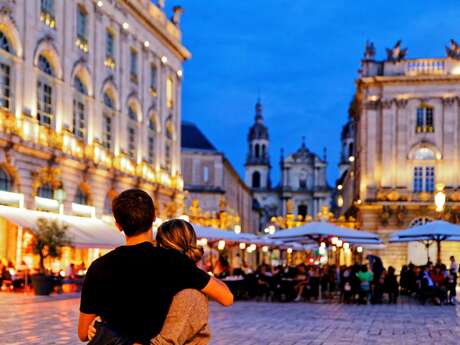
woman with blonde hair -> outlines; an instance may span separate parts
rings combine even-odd
[[[186,289],[179,292],[174,296],[167,315],[159,334],[150,340],[150,345],[207,345],[211,337],[210,329],[208,323],[208,297],[200,291],[192,289]],[[179,251],[196,263],[200,261],[203,254],[203,250],[197,246],[197,240],[195,231],[190,223],[180,219],[174,219],[161,224],[157,231],[156,240],[156,245],[167,250],[174,250]],[[97,322],[93,323],[88,332],[88,336],[91,341],[88,345],[93,344],[109,344],[109,342],[100,342],[96,341],[97,327]],[[129,344],[127,340],[115,334],[113,338],[118,340],[117,344]],[[100,321],[100,317],[94,321]],[[115,342],[110,342],[110,344],[115,344]],[[225,284],[220,281],[219,284]]]
[[[201,291],[190,289],[185,289],[175,295],[160,333],[155,338],[151,340],[151,345],[180,345],[184,344],[191,345],[205,345],[209,343],[210,339],[210,331],[208,323],[208,299]],[[157,246],[167,249],[178,250],[187,256],[193,261],[197,263],[200,261],[203,254],[203,250],[197,246],[197,240],[195,231],[189,222],[179,219],[174,219],[161,224],[157,232],[156,238]]]

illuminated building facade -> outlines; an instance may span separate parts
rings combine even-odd
[[[70,214],[102,216],[111,212],[111,201],[116,194],[127,188],[138,187],[150,192],[159,207],[160,215],[166,217],[181,212],[183,183],[180,168],[180,135],[182,64],[191,55],[182,44],[179,24],[181,8],[176,7],[171,21],[164,12],[164,1],[154,4],[148,0],[21,0],[1,2],[0,15],[0,185],[2,203],[18,205],[15,194],[23,194],[25,209],[42,209]],[[0,228],[0,257],[15,259],[15,243],[20,243],[14,228],[4,224]]]
[[[387,59],[378,61],[375,57],[375,49],[372,43],[367,44],[356,88],[355,111],[350,112],[355,134],[354,155],[341,182],[344,193],[353,194],[353,198],[345,197],[342,212],[358,213],[361,229],[377,231],[386,242],[391,232],[436,219],[443,219],[456,223],[460,221],[460,69],[460,49],[453,40],[445,58],[432,58],[412,59],[406,58],[407,49],[402,49],[400,41],[391,49],[387,49]],[[379,252],[386,265],[392,265],[398,268],[409,262],[421,264],[426,262],[427,254],[424,246],[418,242],[405,245],[387,244],[387,249]],[[443,261],[447,262],[448,255],[457,253],[460,248],[456,243],[444,243],[443,248]],[[446,203],[441,212],[436,212],[435,195],[438,191],[446,194]],[[437,257],[433,245],[429,255],[433,261]]]

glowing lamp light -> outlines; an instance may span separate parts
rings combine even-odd
[[[336,246],[340,248],[341,246],[342,248],[343,241],[341,240],[337,240],[336,245]]]
[[[236,234],[240,234],[241,232],[241,226],[239,225],[235,225],[234,230],[234,231]]]
[[[320,244],[320,248],[325,248],[326,247],[326,243],[325,242],[321,242]]]
[[[262,249],[263,252],[267,253],[269,251],[269,247],[267,246],[263,246]]]
[[[164,64],[166,64],[168,62],[168,58],[166,56],[162,56],[161,58],[161,62]]]
[[[332,249],[333,252],[336,252],[337,248],[336,246],[333,246]]]
[[[437,187],[437,192],[435,195],[434,202],[435,200],[436,210],[437,212],[441,212],[445,209],[444,208],[446,201],[446,195],[443,190],[444,189],[444,185],[442,184],[438,184]]]
[[[339,237],[334,237],[331,239],[331,243],[334,245],[336,245],[339,239],[337,238]]]
[[[150,46],[149,40],[148,42],[147,39],[144,43],[144,47],[147,48]]]
[[[128,30],[129,28],[129,24],[126,22],[125,21],[122,25],[122,27],[124,30]]]
[[[275,234],[276,230],[275,226],[274,225],[270,225],[268,228],[269,230],[269,234]]]
[[[357,251],[358,253],[362,253],[363,252],[363,248],[359,246],[358,248],[357,246]]]
[[[318,251],[321,256],[325,255],[326,254],[326,250],[325,247],[319,247],[319,250]]]
[[[288,248],[287,251],[288,254],[292,254],[293,250],[292,248]]]
[[[340,194],[337,198],[337,206],[339,207],[343,207],[344,201],[342,196]]]
[[[239,246],[240,249],[243,250],[246,248],[246,244],[244,243],[240,243]]]
[[[218,243],[218,250],[222,250],[220,251],[224,250],[225,246],[225,242],[224,240],[220,240]]]
[[[102,7],[103,6],[103,2],[102,1],[98,1],[97,4],[98,7]]]
[[[180,79],[183,75],[183,74],[182,70],[178,70],[177,73],[177,75]]]
[[[355,161],[355,157],[354,156],[350,156],[349,158],[349,162],[354,162]]]
[[[343,188],[343,187],[340,183],[337,187],[338,190],[342,190]]]
[[[345,250],[349,250],[350,248],[350,244],[348,243],[343,243],[343,247]]]

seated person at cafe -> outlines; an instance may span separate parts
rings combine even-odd
[[[131,343],[148,344],[161,330],[173,298],[178,292],[189,288],[199,290],[223,305],[232,305],[233,297],[226,285],[198,268],[193,261],[179,251],[156,247],[152,244],[152,224],[155,219],[155,209],[151,197],[146,193],[138,189],[132,189],[123,192],[113,200],[112,208],[117,227],[125,233],[126,245],[119,247],[94,261],[89,268],[83,285],[80,308],[80,316],[78,326],[78,336],[83,341],[87,341],[89,326],[98,315],[103,320],[97,331],[106,333],[110,341],[114,339],[120,343]]]

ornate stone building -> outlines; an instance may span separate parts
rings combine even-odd
[[[358,213],[361,228],[378,232],[386,241],[390,232],[439,218],[458,223],[460,219],[460,65],[460,48],[453,40],[445,58],[428,58],[414,59],[406,58],[407,49],[402,49],[399,41],[393,49],[387,49],[387,57],[383,60],[376,60],[374,44],[367,44],[356,88],[356,110],[350,120],[355,128],[355,157],[343,180],[343,190],[353,194],[353,198],[344,199],[343,212],[355,209]],[[387,244],[386,250],[377,253],[383,257],[385,264],[397,267],[410,261],[420,264],[427,261],[426,249],[420,244],[412,243],[408,245]],[[443,191],[448,198],[443,212],[435,212],[434,196],[437,191]],[[448,255],[458,253],[460,246],[447,242],[443,247],[443,258],[445,262]],[[432,251],[430,255],[433,260],[437,255]]]
[[[0,188],[3,202],[15,204],[15,195],[22,193],[26,209],[43,209],[73,214],[86,210],[99,216],[110,213],[111,200],[119,191],[137,186],[149,192],[156,201],[161,215],[170,216],[180,212],[183,197],[180,164],[180,139],[182,64],[191,55],[182,44],[179,24],[180,8],[175,7],[172,21],[167,18],[161,0],[157,6],[148,0],[1,0],[0,5]],[[17,247],[7,243],[22,243],[13,226],[1,225],[0,230],[0,257],[18,258]]]
[[[184,179],[184,188],[187,193],[185,203],[190,215],[199,210],[203,221],[214,219],[219,219],[219,227],[229,228],[233,230],[235,226],[239,226],[243,232],[257,232],[259,228],[258,214],[253,206],[253,196],[250,188],[246,185],[225,155],[217,150],[214,146],[195,124],[188,122],[183,122],[181,131],[182,159],[182,168]]]
[[[263,121],[262,106],[259,100],[255,108],[255,122],[248,132],[248,153],[245,166],[246,172],[246,183],[251,186],[262,213],[261,226],[267,225],[271,217],[288,213],[292,213],[304,218],[309,215],[314,217],[321,211],[323,206],[329,207],[331,191],[326,179],[327,163],[326,157],[321,158],[306,147],[304,140],[297,151],[285,157],[281,153],[280,166],[280,183],[272,187],[270,176],[271,167],[269,153],[269,132]]]

